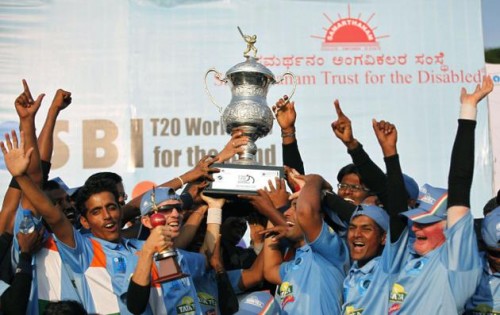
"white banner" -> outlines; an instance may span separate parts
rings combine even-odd
[[[384,168],[381,151],[371,128],[371,118],[388,120],[396,124],[399,134],[398,149],[404,172],[415,178],[418,183],[446,187],[450,155],[458,118],[460,88],[473,89],[485,73],[479,0],[421,1],[263,1],[87,0],[61,1],[10,0],[0,4],[3,31],[0,37],[0,61],[3,68],[0,87],[0,128],[3,133],[18,124],[13,102],[22,89],[21,78],[27,79],[33,94],[48,93],[37,118],[37,126],[40,131],[53,94],[59,87],[73,92],[73,103],[59,117],[55,135],[55,149],[51,177],[60,176],[72,187],[80,185],[92,173],[105,170],[117,172],[123,177],[128,194],[144,181],[160,183],[187,171],[204,155],[222,149],[229,138],[220,124],[220,114],[205,93],[203,79],[207,69],[214,67],[223,72],[245,59],[241,56],[246,46],[237,30],[238,25],[247,35],[257,34],[258,59],[277,76],[291,70],[299,81],[294,98],[298,114],[297,135],[307,173],[319,173],[335,185],[337,170],[351,161],[343,145],[334,137],[329,124],[336,118],[332,102],[339,98],[344,112],[352,119],[355,136],[380,166]],[[478,120],[475,175],[472,195],[474,215],[480,216],[483,204],[492,196],[492,164],[486,104],[480,104]],[[260,160],[267,165],[282,165],[280,128],[275,124],[272,134],[257,141]],[[209,86],[218,103],[224,108],[231,98],[230,89],[211,80]],[[291,81],[271,87],[267,100],[270,106],[283,95],[291,92]],[[1,162],[2,186],[6,187],[11,178]]]

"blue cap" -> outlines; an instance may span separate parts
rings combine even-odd
[[[403,174],[403,176],[405,188],[408,194],[410,199],[412,199],[417,200],[419,195],[419,187],[416,181],[411,177],[405,174]]]
[[[280,309],[279,305],[271,294],[267,291],[256,291],[248,294],[239,301],[239,310],[234,315],[243,315],[264,314],[269,315],[280,314]]]
[[[67,194],[67,195],[71,197],[78,189],[82,187],[82,186],[75,187],[73,188],[69,188],[67,184],[59,177],[56,177],[52,179],[51,180],[56,182],[62,190],[63,189]]]
[[[351,217],[351,222],[355,217],[363,215],[368,217],[375,221],[386,233],[389,227],[389,217],[385,210],[375,205],[370,205],[362,204],[357,206],[354,212]]]
[[[153,198],[155,204],[158,205],[165,201],[170,200],[176,200],[181,201],[180,197],[175,192],[175,190],[169,187],[158,187],[153,189],[146,192],[141,199],[141,203],[140,207],[141,215],[145,215],[153,210]],[[154,197],[151,196],[154,194]]]
[[[500,238],[500,206],[498,206],[487,215],[484,218],[482,224],[481,233],[484,241],[487,247],[491,248],[496,249],[500,248],[499,244]]]
[[[402,213],[401,214],[407,217],[411,221],[424,224],[434,223],[446,219],[447,209],[447,202],[448,194],[446,189],[438,188],[426,184],[421,188],[417,203],[418,201],[418,207]]]

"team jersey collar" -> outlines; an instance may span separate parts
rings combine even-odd
[[[360,269],[358,266],[358,261],[354,261],[354,262],[349,272],[351,276],[352,275],[356,273],[361,273],[365,275],[368,274],[372,273],[374,269],[378,263],[380,259],[380,256],[378,256],[373,258],[363,266]]]
[[[121,238],[120,242],[117,243],[111,242],[98,238],[92,236],[92,238],[96,240],[103,246],[111,250],[119,250],[123,248],[127,249],[125,250],[137,249],[133,242],[130,240],[125,238]]]

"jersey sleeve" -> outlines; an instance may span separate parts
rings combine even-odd
[[[82,234],[75,229],[73,229],[75,244],[76,244],[74,248],[72,248],[60,241],[54,236],[57,242],[56,242],[62,261],[70,267],[73,272],[80,273],[84,273],[86,269],[88,269],[93,258],[93,246],[91,241],[89,237]]]
[[[478,251],[477,242],[473,226],[473,218],[470,211],[449,229],[445,231],[446,240],[445,247],[441,253],[441,261],[448,270],[448,277],[453,294],[458,301],[465,300],[474,293],[476,288],[479,283],[482,269],[481,259]]]
[[[322,229],[319,235],[313,242],[309,243],[309,245],[313,250],[315,252],[319,254],[333,264],[338,266],[345,265],[348,261],[348,251],[347,246],[341,237],[330,227],[323,221]]]

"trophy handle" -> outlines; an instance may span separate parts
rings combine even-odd
[[[215,69],[216,68],[211,68],[206,72],[204,81],[205,85],[205,90],[209,97],[211,101],[218,109],[221,115],[223,110],[223,109],[215,100],[213,96],[210,92],[207,83],[207,76],[212,72],[216,73],[214,74],[215,78],[225,83],[227,83],[227,78],[222,78],[222,74]]]
[[[283,74],[280,80],[275,83],[275,84],[280,83],[284,80],[285,76],[287,76],[287,75],[292,77],[294,85],[291,93],[288,97],[288,101],[290,101],[295,92],[297,84],[297,81],[295,76],[292,72],[288,71],[284,73]]]

